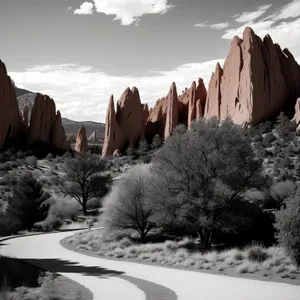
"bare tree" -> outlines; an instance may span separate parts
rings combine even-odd
[[[250,188],[261,187],[264,182],[261,175],[261,162],[256,159],[249,140],[241,126],[234,125],[230,119],[221,122],[215,118],[207,120],[203,119],[193,123],[190,131],[180,131],[172,135],[158,152],[154,159],[153,171],[155,175],[152,189],[156,194],[152,197],[157,199],[157,204],[165,214],[161,219],[162,224],[175,225],[179,224],[198,233],[204,250],[210,248],[213,238],[213,234],[219,231],[234,232],[244,223],[250,221],[238,213],[241,203],[241,195]]]
[[[150,174],[149,165],[138,165],[131,169],[116,182],[104,203],[103,222],[105,227],[109,229],[131,229],[136,231],[140,236],[141,241],[143,242],[146,236],[154,226],[155,217],[157,210],[149,201],[148,194],[148,189],[150,178]]]
[[[105,171],[105,161],[100,159],[99,156],[86,153],[79,153],[73,158],[67,158],[63,166],[63,170],[65,173],[63,180],[60,185],[60,189],[63,194],[68,195],[72,197],[79,202],[82,207],[84,216],[86,215],[87,209],[87,205],[90,200],[95,197],[101,197],[105,195],[108,191],[111,183],[111,178],[109,174],[101,174],[101,172]]]

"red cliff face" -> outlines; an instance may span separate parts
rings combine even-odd
[[[21,118],[16,98],[15,89],[9,76],[7,75],[7,71],[4,64],[0,59],[0,150],[7,140],[16,138],[22,129],[22,125]]]
[[[278,45],[274,45],[270,36],[266,36],[263,41],[256,35],[251,28],[246,28],[243,35],[243,40],[237,37],[233,39],[230,51],[223,68],[217,65],[216,71],[212,76],[209,86],[207,101],[205,112],[205,117],[216,116],[223,119],[230,115],[236,124],[255,124],[269,119],[275,116],[286,106],[288,101],[295,101],[295,97],[300,94],[300,68],[292,56],[286,49],[283,53]]]
[[[172,131],[179,123],[184,123],[190,127],[192,122],[202,117],[208,118],[215,116],[222,119],[230,116],[236,124],[255,124],[275,117],[287,106],[292,106],[300,95],[300,68],[293,56],[287,49],[282,51],[279,45],[274,44],[270,36],[266,36],[263,40],[256,35],[251,28],[246,28],[243,35],[243,39],[236,37],[232,40],[230,51],[223,67],[218,63],[209,83],[208,92],[200,77],[197,87],[195,81],[190,88],[186,88],[178,97],[175,83],[173,83],[167,96],[158,100],[154,107],[150,109],[148,118],[148,108],[141,106],[138,93],[127,89],[122,96],[118,104],[117,121],[107,120],[107,128],[115,128],[117,123],[119,129],[114,140],[122,141],[119,149],[112,143],[111,148],[107,153],[112,154],[117,148],[121,151],[131,142],[132,147],[140,137],[145,137],[150,141],[157,133],[163,139],[168,138]],[[297,101],[295,120],[300,120],[299,113],[300,105]],[[110,140],[111,133],[105,139]]]

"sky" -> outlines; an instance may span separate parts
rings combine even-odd
[[[112,93],[117,101],[125,88],[135,86],[139,89],[142,102],[153,106],[157,99],[166,95],[172,82],[176,83],[179,93],[200,77],[208,84],[217,62],[223,63],[229,51],[231,40],[235,35],[242,36],[243,29],[250,25],[259,36],[270,34],[274,41],[289,49],[300,63],[300,0],[207,0],[27,0],[0,0],[0,59],[6,64],[9,74],[18,86],[34,92],[40,92],[51,96],[64,117],[79,121],[86,120],[104,122],[109,98]]]

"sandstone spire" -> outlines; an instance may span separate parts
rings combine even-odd
[[[173,130],[178,124],[178,100],[176,84],[173,82],[170,88],[169,94],[168,94],[167,98],[168,108],[167,106],[166,122],[165,127],[164,138],[167,139]]]
[[[192,123],[196,117],[196,104],[197,100],[196,95],[196,83],[195,80],[192,84],[189,95],[188,110],[188,127],[189,129]]]
[[[117,149],[121,152],[125,146],[126,142],[125,136],[123,131],[117,121],[115,110],[114,101],[113,96],[110,97],[106,118],[105,135],[105,136],[102,153],[102,156],[111,156]]]
[[[209,118],[210,117],[215,116],[220,117],[221,94],[220,85],[221,87],[221,79],[223,72],[223,71],[219,63],[217,63],[215,72],[212,74],[210,82],[207,96],[207,100],[205,108],[205,117]]]
[[[76,138],[75,151],[78,152],[88,152],[88,144],[86,132],[85,128],[82,124],[81,128],[80,128]]]
[[[52,140],[53,125],[54,125],[56,118],[56,110],[54,101],[48,96],[37,93],[35,101],[31,113],[30,125],[28,132],[28,144],[32,144],[37,141],[46,143],[51,144]]]
[[[3,62],[0,59],[0,150],[7,140],[16,138],[20,132],[22,128],[22,124],[19,110],[17,102],[16,97],[15,89],[10,78],[7,74],[6,68]]]
[[[206,107],[205,110],[205,117],[216,116],[223,119],[230,115],[234,122],[240,124],[256,124],[274,117],[288,105],[293,104],[297,97],[300,96],[300,67],[290,53],[286,49],[283,53],[278,45],[274,45],[270,36],[266,36],[263,40],[255,34],[251,28],[247,27],[244,31],[243,40],[237,37],[233,39],[229,54],[224,64],[223,70],[218,66],[210,81]]]
[[[25,105],[22,110],[22,119],[24,126],[24,127],[27,131],[29,124],[29,110],[27,105]]]
[[[53,126],[52,145],[54,147],[60,149],[64,149],[68,150],[68,145],[66,141],[66,137],[64,128],[62,124],[62,120],[61,116],[60,111],[57,111],[56,118]]]
[[[196,120],[198,120],[203,117],[203,110],[201,102],[201,100],[199,99],[196,104]]]
[[[117,103],[117,121],[120,126],[124,132],[127,142],[131,139],[133,144],[137,143],[143,131],[143,114],[141,102],[139,92],[137,88],[133,87],[132,89],[128,88],[124,91]]]

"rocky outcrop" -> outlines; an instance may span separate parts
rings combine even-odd
[[[36,97],[35,102],[32,109],[29,129],[28,134],[28,144],[32,144],[37,141],[46,143],[50,144],[52,136],[53,129],[53,125],[56,120],[56,110],[54,101],[49,96],[40,94],[38,93]]]
[[[248,27],[244,30],[243,40],[237,37],[233,39],[230,51],[223,68],[218,64],[215,72],[212,76],[209,87],[205,112],[205,117],[216,116],[224,120],[227,116],[231,116],[234,122],[238,124],[256,124],[274,117],[289,104],[288,102],[294,103],[296,95],[300,96],[300,68],[290,53],[286,50],[282,51],[278,45],[274,45],[270,36],[266,36],[263,40],[254,33],[252,29]]]
[[[173,82],[170,88],[169,94],[166,96],[168,108],[167,106],[166,121],[165,130],[164,134],[164,138],[167,139],[170,135],[173,130],[178,124],[178,100],[176,84]]]
[[[300,122],[300,98],[298,98],[296,102],[295,109],[295,114],[293,119],[292,120],[292,121],[296,122],[297,126]]]
[[[203,117],[204,112],[203,111],[203,107],[201,103],[201,100],[198,100],[196,104],[196,120],[198,120]]]
[[[22,119],[24,126],[25,130],[27,131],[29,124],[29,110],[27,105],[25,105],[22,110]]]
[[[59,110],[56,114],[56,108],[54,100],[49,97],[49,96],[38,93],[36,96],[31,112],[30,123],[28,130],[28,137],[27,142],[29,145],[33,144],[37,142],[41,142],[58,149],[63,149],[68,150],[69,146],[66,141],[66,137],[64,129],[62,123],[62,119]]]
[[[52,143],[51,141],[52,146],[58,149],[64,149],[69,150],[69,145],[66,140],[66,137],[64,128],[62,124],[62,120],[60,112],[61,111],[57,111],[56,118],[53,126],[53,130]]]
[[[143,110],[140,98],[138,89],[135,87],[131,88],[133,89],[127,88],[121,96],[117,104],[117,121],[120,126],[123,129],[127,143],[130,139],[134,145],[137,143],[143,131]]]
[[[125,135],[118,122],[115,110],[114,101],[113,96],[111,96],[109,102],[106,118],[105,135],[104,143],[103,145],[102,156],[109,156],[113,155],[114,151],[118,148],[121,152],[122,151],[125,145],[126,141]]]
[[[214,116],[220,117],[221,94],[221,78],[223,74],[223,70],[218,62],[215,72],[212,74],[211,79],[209,85],[205,110],[205,117],[208,118]]]
[[[196,85],[195,80],[192,84],[190,91],[189,107],[188,110],[188,127],[189,129],[192,123],[196,117],[196,105],[197,101],[196,96]]]
[[[78,152],[88,152],[88,144],[86,132],[84,125],[83,127],[82,125],[78,133],[76,138],[75,151]]]
[[[141,103],[137,89],[126,89],[118,103],[116,121],[108,121],[107,128],[119,126],[114,141],[121,141],[118,146],[111,142],[109,151],[104,150],[110,155],[118,148],[122,153],[129,144],[132,147],[136,146],[137,141],[145,137],[148,142],[152,140],[155,135],[159,135],[163,139],[168,138],[174,128],[180,123],[190,126],[194,120],[203,117],[209,118],[215,116],[221,119],[231,117],[236,124],[255,124],[276,117],[280,111],[294,106],[296,100],[300,95],[300,68],[293,56],[287,49],[281,50],[279,45],[274,44],[270,36],[266,36],[263,40],[255,34],[251,28],[246,28],[243,34],[243,39],[236,37],[232,40],[230,51],[223,67],[218,63],[210,81],[208,91],[200,77],[197,84],[193,82],[191,88],[185,88],[181,95],[177,95],[175,82],[173,83],[167,96],[158,100],[153,108],[148,111],[148,107],[139,103]],[[296,105],[296,121],[299,109]],[[111,122],[118,125],[111,126]],[[112,139],[107,136],[107,140]]]
[[[6,68],[3,62],[0,59],[0,150],[6,142],[10,139],[11,140],[17,138],[22,128],[22,124],[19,110],[18,105],[16,100],[16,96],[15,89],[10,78],[7,74]]]

